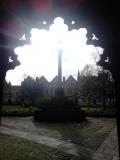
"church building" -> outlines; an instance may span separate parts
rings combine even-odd
[[[62,49],[59,49],[58,52],[58,75],[55,76],[51,82],[50,82],[43,76],[39,77],[41,78],[36,77],[35,81],[38,86],[43,86],[43,90],[42,91],[44,96],[51,97],[55,97],[56,95],[56,91],[58,88],[62,88],[64,92],[64,95],[68,97],[72,97],[75,96],[78,86],[79,78],[79,71],[78,74],[77,81],[71,74],[66,80],[65,77],[62,77]],[[7,88],[5,88],[4,95],[4,101],[5,103],[9,103],[9,101],[13,101],[11,102],[16,103],[17,99],[20,99],[21,95],[21,86],[13,86],[9,83]]]

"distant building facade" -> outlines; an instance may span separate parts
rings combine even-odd
[[[21,86],[12,86],[9,82],[9,85],[8,83],[6,87],[5,85],[4,91],[3,102],[6,104],[16,103],[15,104],[19,103],[19,102],[21,98]]]
[[[69,76],[67,80],[66,81],[64,76],[63,79],[63,81],[61,81],[61,85],[58,77],[57,75],[51,82],[48,82],[46,78],[43,76],[42,75],[39,79],[38,76],[35,81],[36,81],[36,82],[39,87],[39,83],[42,87],[43,86],[42,92],[43,96],[48,97],[55,97],[56,95],[56,91],[60,86],[64,91],[64,95],[68,97],[76,96],[75,95],[76,91],[78,83],[78,82],[73,76]],[[20,101],[21,95],[21,86],[13,86],[10,84],[8,84],[6,88],[4,90],[4,102],[7,103],[16,103]]]
[[[42,75],[39,79],[37,76],[35,81],[39,87],[39,83],[42,86],[44,86],[42,91],[44,96],[51,97],[55,97],[56,89],[61,88],[64,90],[64,95],[67,96],[74,96],[75,94],[76,89],[78,84],[79,77],[79,73],[78,76],[77,80],[71,75],[69,76],[67,80],[66,81],[64,76],[62,79],[62,49],[59,49],[58,52],[58,75],[54,77],[54,78],[51,82],[47,82],[49,81],[43,76]],[[18,102],[20,101],[21,93],[21,86],[13,86],[9,83],[5,89],[4,92],[4,102],[7,103],[11,102],[13,103]]]
[[[88,105],[86,98],[79,95],[79,86],[81,82],[80,78],[80,74],[78,70],[78,72],[77,81],[71,74],[66,80],[65,77],[62,77],[62,52],[61,48],[58,52],[58,75],[54,77],[52,81],[50,82],[43,76],[39,77],[41,78],[37,77],[36,76],[35,82],[38,87],[38,89],[41,88],[42,90],[42,96],[45,97],[55,97],[56,95],[56,90],[57,92],[58,88],[62,88],[63,92],[64,90],[64,95],[67,97],[74,99],[75,99],[77,96],[79,105]],[[10,83],[6,85],[4,92],[4,103],[8,104],[12,103],[13,105],[14,103],[16,104],[20,103],[22,100],[21,96],[22,94],[21,89],[22,91],[21,86],[12,86]],[[91,99],[91,101],[89,103],[92,105],[97,105],[95,104],[102,105],[102,98],[98,98],[100,99]],[[40,97],[38,95],[38,102]],[[109,105],[109,102],[106,102],[106,104],[108,103]],[[30,78],[29,75],[28,78]],[[109,100],[108,98],[107,101]]]
[[[51,82],[48,82],[46,78],[43,76],[39,78],[36,78],[36,81],[41,84],[43,84],[44,88],[43,92],[44,96],[55,97],[56,91],[58,88],[62,88],[64,91],[64,95],[67,96],[74,96],[76,91],[78,82],[73,76],[69,76],[69,77],[66,81],[64,76],[63,78],[63,82],[62,80],[60,83],[59,78],[57,75]]]

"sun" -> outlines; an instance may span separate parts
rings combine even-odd
[[[49,81],[53,79],[57,73],[57,59],[58,49],[62,47],[62,52],[63,76],[67,77],[72,74],[75,78],[77,76],[77,72],[78,70],[82,70],[86,64],[90,64],[95,66],[96,64],[94,57],[98,60],[99,60],[99,55],[102,54],[102,50],[100,47],[96,47],[92,45],[86,45],[87,39],[86,35],[87,33],[87,29],[85,28],[75,29],[71,31],[68,30],[68,26],[64,23],[64,19],[60,18],[62,17],[58,17],[54,19],[54,23],[53,24],[49,26],[49,30],[34,28],[31,31],[31,45],[26,45],[22,47],[15,48],[15,52],[18,56],[19,61],[20,60],[21,64],[18,68],[17,66],[14,71],[8,71],[6,79],[8,80],[6,81],[11,81],[12,84],[20,84],[24,77],[23,75],[25,74],[29,75],[33,77],[44,75]],[[72,25],[76,22],[72,21],[71,23]],[[45,20],[43,23],[47,23]]]

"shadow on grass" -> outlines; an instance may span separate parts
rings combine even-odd
[[[104,119],[96,118],[98,119],[93,118],[89,118],[84,121],[77,123],[45,123],[36,121],[32,122],[38,127],[43,127],[48,129],[49,130],[55,131],[59,132],[60,136],[60,138],[69,142],[71,142],[75,144],[80,145],[91,150],[96,150],[101,144],[106,137],[114,126],[115,126],[115,120],[111,119],[108,120],[103,118]]]

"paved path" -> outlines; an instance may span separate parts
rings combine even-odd
[[[93,156],[93,160],[119,160],[118,149],[117,133],[117,128],[114,128],[109,135],[104,141],[97,151]]]
[[[75,156],[79,156],[78,152],[80,152],[80,150],[78,151],[79,146],[75,144],[71,143],[61,140],[60,140],[50,137],[39,135],[27,132],[12,128],[3,126],[1,126],[0,129],[0,133],[6,134],[19,137],[21,138],[25,138],[25,139],[33,141],[38,143],[41,144],[47,145],[51,147],[55,148],[64,152]]]

